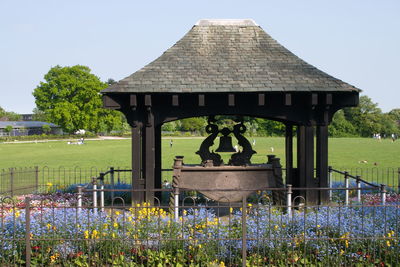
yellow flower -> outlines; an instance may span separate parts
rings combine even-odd
[[[341,249],[340,251],[340,255],[343,255],[345,251]]]
[[[276,224],[274,227],[275,230],[278,230],[279,228],[278,224],[277,226]]]
[[[118,217],[121,213],[119,211],[116,211],[115,213]]]
[[[224,262],[221,261],[219,265],[219,267],[225,267],[225,266]]]
[[[47,182],[47,186],[50,187],[54,186],[53,185],[51,182]]]
[[[234,208],[230,207],[230,213],[233,213],[233,209]]]
[[[91,236],[93,240],[94,238],[97,239],[99,234],[99,233],[96,229],[92,231],[92,235]]]
[[[84,235],[85,239],[88,239],[89,237],[89,232],[87,229],[85,232],[84,230]]]
[[[15,213],[15,218],[16,218],[20,217],[20,213],[21,212],[17,211]]]
[[[389,248],[391,245],[390,241],[388,240],[387,239],[386,244]]]
[[[113,225],[114,228],[117,228],[118,227],[118,223],[116,222],[114,222]]]
[[[55,253],[55,254],[50,256],[50,259],[53,264],[58,258],[59,256],[59,253]]]
[[[321,226],[322,225],[317,225],[317,228],[320,228]]]

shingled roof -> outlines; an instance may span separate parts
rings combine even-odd
[[[298,57],[277,42],[252,20],[200,20],[187,34],[158,58],[138,71],[114,84],[101,92],[106,93],[145,93],[152,92],[156,93],[213,92],[272,92],[276,91],[293,92],[319,92],[323,91],[356,92],[360,90],[315,68]]]

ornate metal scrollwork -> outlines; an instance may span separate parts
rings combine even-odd
[[[234,128],[233,133],[235,137],[238,141],[238,143],[243,149],[240,153],[240,151],[232,155],[229,161],[229,165],[239,166],[243,165],[247,165],[251,164],[250,158],[251,160],[252,155],[256,153],[257,152],[252,149],[252,147],[250,143],[242,134],[246,132],[246,128],[242,121],[241,120],[240,124],[235,125]]]
[[[214,166],[220,166],[223,162],[220,155],[217,153],[211,152],[210,153],[209,148],[214,145],[214,141],[216,137],[217,137],[219,132],[218,127],[218,126],[212,123],[216,121],[214,116],[210,116],[208,119],[208,124],[206,127],[206,132],[211,135],[209,135],[201,144],[199,150],[195,153],[198,154],[201,158],[203,166],[207,161],[208,160],[212,160]]]
[[[239,146],[243,147],[243,150],[233,154],[230,159],[228,164],[231,165],[238,166],[247,165],[251,164],[250,158],[257,152],[252,149],[250,142],[242,134],[246,132],[246,128],[243,122],[243,118],[236,121],[240,123],[235,125],[232,131],[227,128],[223,128],[222,130],[219,130],[217,125],[212,123],[215,123],[216,121],[214,116],[210,116],[208,120],[208,124],[206,127],[206,131],[209,135],[202,143],[200,146],[199,151],[196,152],[201,158],[203,166],[208,161],[212,160],[214,166],[219,166],[224,163],[220,155],[212,151],[210,152],[209,148],[214,145],[214,141],[220,132],[226,137],[232,132],[238,141]]]

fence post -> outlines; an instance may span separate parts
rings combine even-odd
[[[111,199],[114,199],[114,167],[110,167],[110,180],[112,192],[111,190]]]
[[[345,183],[345,204],[346,206],[349,205],[349,189],[348,191],[349,185],[349,180],[348,173],[346,170],[344,175]]]
[[[329,188],[331,188],[332,188],[332,176],[333,170],[332,166],[328,166],[328,180]],[[329,192],[329,200],[332,201],[332,190],[330,189]]]
[[[247,233],[247,224],[246,220],[247,212],[247,201],[246,196],[243,196],[242,203],[242,266],[245,267],[246,267],[247,253],[247,239],[246,241]]]
[[[291,184],[287,184],[287,213],[290,218],[292,215],[292,186]]]
[[[15,173],[14,172],[14,168],[10,168],[9,171],[10,169],[10,192],[12,198],[14,195],[14,177]]]
[[[92,178],[93,190],[93,210],[96,214],[97,210],[97,205],[98,207],[97,202],[97,181],[96,177],[94,177]]]
[[[30,197],[26,197],[25,200],[25,235],[26,255],[26,266],[30,266],[31,264],[31,243],[30,220]]]
[[[40,192],[39,191],[39,170],[38,166],[36,166],[34,167],[35,171],[35,179],[36,193]]]
[[[180,188],[176,187],[174,189],[174,215],[175,221],[178,221],[179,219],[179,189]]]
[[[360,176],[356,176],[356,181],[358,190],[357,191],[357,202],[361,202],[361,181]]]
[[[386,203],[386,188],[384,184],[381,184],[380,187],[381,195],[381,199],[382,205],[385,205]]]
[[[82,186],[77,186],[78,194],[78,205],[77,203],[78,207],[79,212],[80,211],[82,207]]]
[[[400,166],[398,169],[398,192],[400,195]]]
[[[100,211],[103,212],[104,212],[104,184],[103,182],[100,186]]]

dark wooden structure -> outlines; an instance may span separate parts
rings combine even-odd
[[[273,39],[260,27],[251,20],[200,20],[185,36],[153,62],[102,91],[103,95],[104,107],[122,111],[132,128],[132,183],[134,188],[147,190],[146,195],[138,194],[134,196],[137,201],[145,200],[152,201],[155,194],[149,190],[161,187],[161,127],[163,123],[189,117],[217,115],[241,115],[265,118],[282,122],[286,125],[286,170],[287,182],[295,187],[328,187],[328,126],[335,112],[344,107],[357,106],[360,90],[321,71],[297,57]],[[308,190],[297,193],[304,196],[309,204],[327,201],[326,191]],[[297,130],[297,155],[293,155],[294,126]],[[297,156],[297,165],[294,167],[294,156]]]

